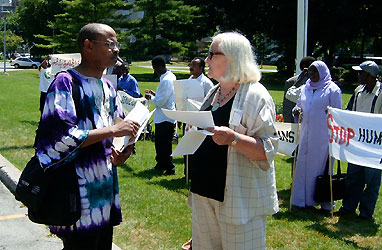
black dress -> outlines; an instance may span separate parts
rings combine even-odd
[[[201,145],[193,155],[189,155],[189,166],[192,172],[191,191],[192,192],[202,196],[222,202],[224,201],[224,195],[227,167],[227,157],[228,145],[218,145],[212,140],[212,136],[207,136]],[[226,104],[214,111],[212,111],[215,126],[224,126],[228,127],[230,114],[234,98],[233,96]],[[204,110],[208,111],[212,109],[211,104]]]

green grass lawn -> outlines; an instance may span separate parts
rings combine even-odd
[[[137,154],[132,156],[125,164],[119,167],[119,181],[123,215],[123,223],[115,229],[114,242],[124,250],[159,249],[165,250],[178,249],[191,235],[191,210],[187,207],[186,202],[189,186],[185,184],[183,173],[183,158],[177,156],[174,160],[177,174],[173,176],[158,176],[150,169],[155,166],[155,151],[153,141],[137,141]],[[280,212],[273,216],[269,216],[267,222],[267,249],[382,249],[382,236],[379,227],[382,218],[381,201],[377,203],[374,222],[366,222],[355,219],[346,220],[328,216],[313,211],[288,211],[291,179],[290,172],[291,158],[278,156],[275,161],[277,184],[280,206]],[[10,71],[8,76],[0,75],[0,153],[21,170],[34,152],[32,148],[35,131],[39,117],[39,93],[38,89],[39,81],[37,70]],[[263,73],[262,83],[267,87],[274,99],[279,114],[280,113],[283,94],[283,84],[287,77],[276,73]],[[132,65],[130,73],[137,78],[142,94],[145,88],[156,89],[158,81],[153,79],[153,73],[151,69],[139,68]],[[342,86],[343,92],[343,107],[348,102],[354,85]],[[188,74],[175,72],[179,79],[188,78]]]

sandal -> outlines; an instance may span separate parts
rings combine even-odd
[[[182,245],[182,250],[192,250],[192,237],[191,239]]]

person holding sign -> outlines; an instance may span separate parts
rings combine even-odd
[[[299,149],[293,181],[292,198],[292,205],[302,208],[307,208],[318,205],[313,198],[315,189],[316,177],[324,174],[326,164],[327,164],[329,148],[328,133],[326,118],[326,110],[327,106],[341,109],[341,90],[332,80],[329,69],[325,63],[321,61],[315,61],[309,66],[308,73],[309,78],[306,83],[302,88],[301,93],[296,106],[293,110],[294,116],[298,118],[300,114],[302,119],[299,144]],[[325,210],[331,210],[331,203],[325,203],[320,206]]]
[[[335,214],[340,216],[347,215],[355,215],[356,209],[359,203],[359,218],[364,219],[371,219],[373,215],[378,196],[381,183],[381,170],[379,169],[356,165],[357,164],[348,163],[346,183],[346,192],[340,210]],[[377,81],[377,77],[380,72],[378,65],[372,61],[366,61],[358,66],[353,66],[353,69],[358,71],[358,80],[360,84],[355,90],[353,95],[350,100],[347,109],[353,111],[382,114],[381,82]]]
[[[220,33],[214,37],[206,61],[209,65],[209,72],[208,76],[218,81],[217,85],[210,90],[202,105],[201,110],[211,111],[216,126],[208,129],[213,135],[206,138],[194,154],[190,156],[190,166],[192,170],[192,180],[189,201],[192,205],[192,249],[265,249],[266,232],[265,228],[267,215],[272,215],[278,211],[274,163],[273,159],[277,152],[278,138],[274,123],[275,119],[275,107],[272,98],[263,85],[259,82],[261,75],[248,39],[236,32]]]
[[[82,249],[103,250],[112,248],[113,226],[120,224],[122,219],[116,166],[126,161],[130,154],[132,147],[125,152],[120,152],[112,147],[113,137],[131,136],[133,140],[139,128],[139,124],[135,122],[122,120],[124,117],[121,104],[112,83],[101,76],[106,67],[114,66],[119,50],[115,31],[108,25],[96,23],[90,23],[81,28],[78,38],[78,43],[82,58],[81,62],[78,66],[58,75],[49,87],[40,124],[41,128],[37,138],[37,146],[36,153],[41,165],[44,170],[55,168],[66,167],[62,163],[69,162],[75,166],[78,180],[81,203],[81,217],[74,225],[66,226],[50,226],[50,231],[62,239],[64,249]],[[78,88],[79,94],[74,100],[74,88]],[[120,118],[119,123],[115,122]]]

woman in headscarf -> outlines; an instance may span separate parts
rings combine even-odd
[[[325,169],[328,157],[328,136],[326,120],[326,113],[327,105],[336,108],[341,108],[341,90],[332,80],[329,69],[325,63],[321,61],[314,61],[308,69],[308,74],[309,78],[302,90],[296,106],[293,110],[296,119],[301,112],[301,125],[299,145],[299,149],[294,177],[292,203],[292,205],[299,207],[310,207],[318,205],[313,198],[315,189],[315,185],[317,176],[324,174]],[[330,203],[321,203],[321,209],[330,210]]]

